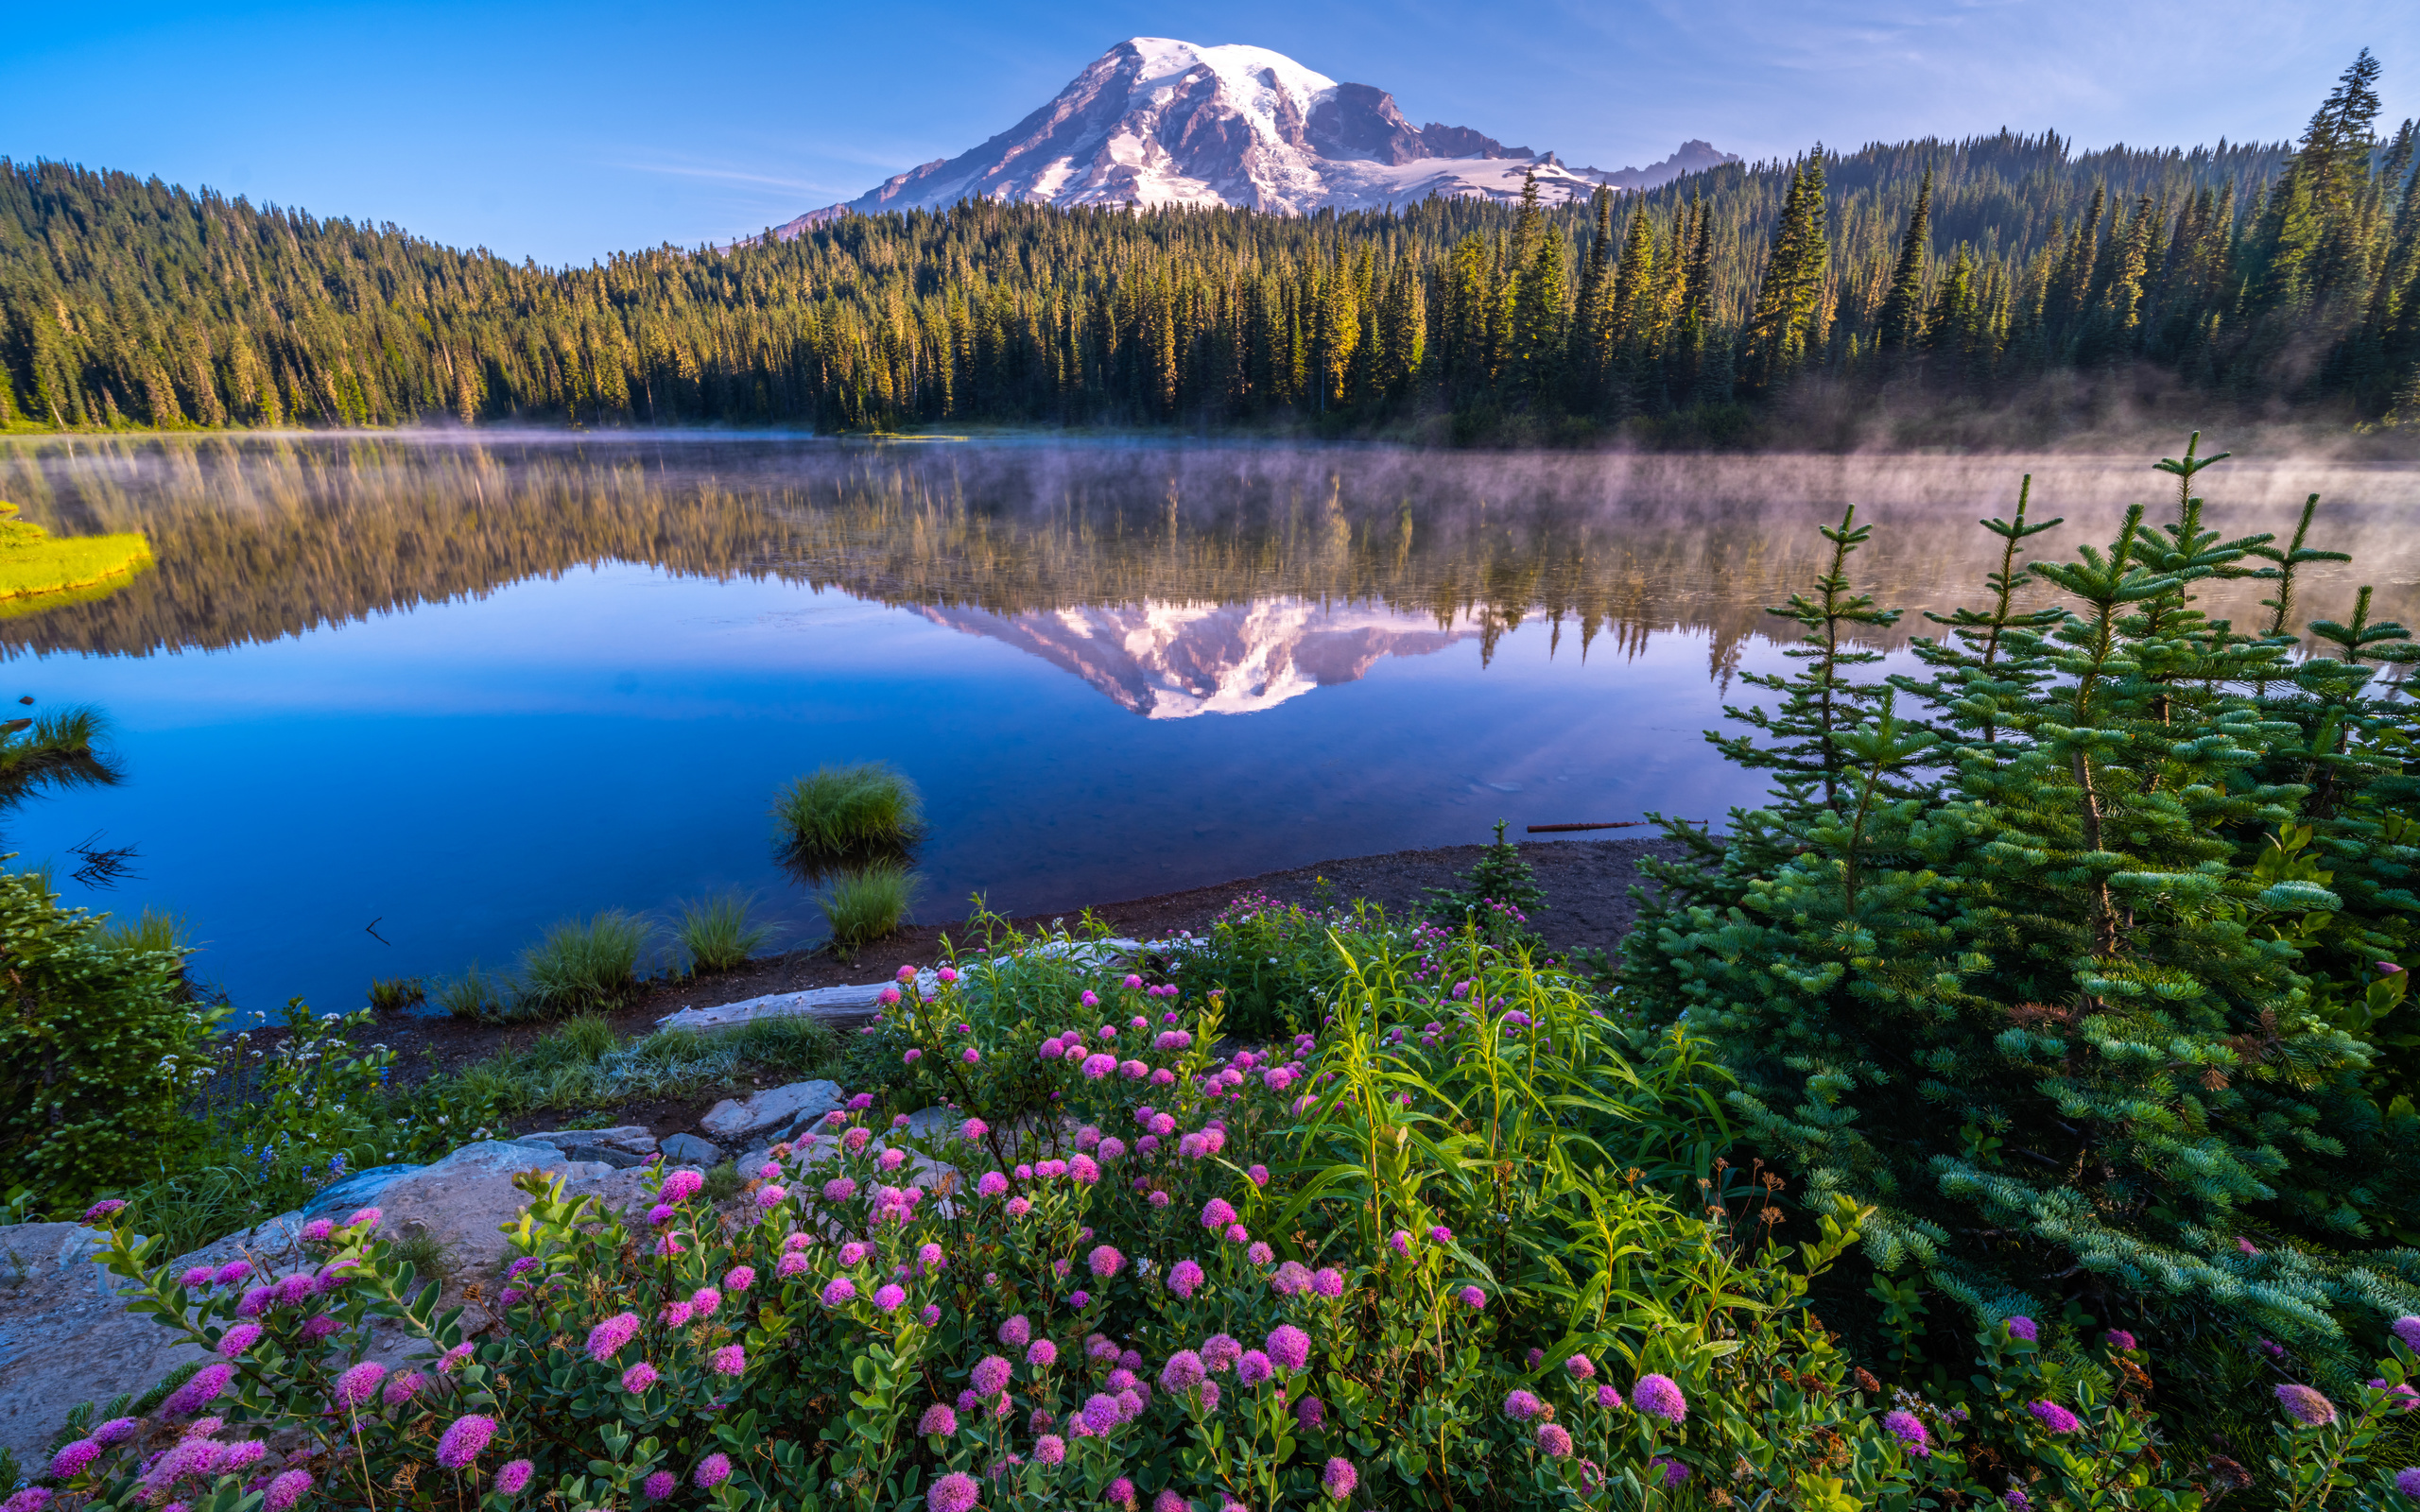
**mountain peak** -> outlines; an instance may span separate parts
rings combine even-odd
[[[1555,155],[1509,146],[1468,127],[1409,124],[1390,94],[1373,85],[1337,81],[1274,50],[1245,44],[1202,45],[1169,38],[1133,37],[1112,45],[1054,97],[1012,127],[969,151],[911,168],[853,200],[807,214],[776,230],[787,237],[842,214],[945,209],[966,198],[1073,206],[1238,206],[1286,214],[1406,205],[1432,194],[1514,199],[1532,172],[1547,203],[1584,198],[1604,182],[1637,189],[1676,177],[1693,147],[1725,162],[1703,143],[1690,143],[1668,163],[1609,175],[1566,167]]]

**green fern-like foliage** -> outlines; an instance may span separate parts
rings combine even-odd
[[[2006,545],[1984,609],[1934,617],[1947,634],[1915,643],[1927,675],[1841,684],[1851,659],[1832,653],[1855,626],[1889,623],[1845,579],[1846,554],[1864,538],[1844,520],[1827,582],[1783,611],[1806,629],[1803,664],[1756,728],[1778,744],[1716,740],[1733,759],[1778,772],[1772,801],[1733,815],[1728,844],[1684,831],[1699,859],[1668,868],[1623,954],[1624,990],[1687,1018],[1740,1077],[1732,1100],[1747,1144],[1801,1174],[1810,1202],[1840,1193],[1878,1207],[1865,1232],[1872,1263],[1939,1292],[1985,1322],[2014,1313],[2161,1330],[2238,1360],[2274,1340],[2317,1380],[2344,1386],[2394,1316],[2420,1311],[2420,1254],[2409,1247],[2420,1190],[2407,1158],[2420,1126],[2395,1074],[2401,972],[2415,923],[2411,711],[2374,678],[2412,644],[2401,627],[2367,625],[2365,590],[2349,622],[2310,627],[2344,654],[2306,660],[2279,623],[2246,633],[2197,608],[2196,585],[2230,576],[2272,578],[2290,605],[2293,568],[2322,555],[2207,528],[2194,478],[2214,461],[2187,451],[2159,466],[2176,480],[2174,518],[2152,524],[2137,506],[2112,541],[2060,560],[2020,561],[2043,524],[1987,522]]]

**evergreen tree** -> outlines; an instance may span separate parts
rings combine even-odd
[[[2251,548],[2203,526],[2194,477],[2212,461],[2188,450],[2166,467],[2180,482],[2177,517],[2153,528],[2135,507],[2108,544],[2025,570],[2067,601],[2054,615],[2013,611],[2016,546],[2040,527],[2010,524],[1988,610],[1954,626],[1960,646],[1932,649],[1941,680],[1871,694],[1831,736],[1830,804],[1793,799],[1733,816],[1733,842],[1720,850],[1690,831],[1700,862],[1658,871],[1666,886],[1624,944],[1623,990],[1687,1013],[1741,1080],[1730,1102],[1753,1148],[1804,1173],[1804,1201],[1844,1193],[1876,1205],[1866,1253],[1884,1277],[1913,1276],[1985,1326],[2013,1314],[2156,1328],[2193,1360],[2181,1388],[2213,1399],[2267,1390],[2256,1341],[2278,1340],[2297,1369],[2335,1393],[2352,1390],[2387,1319],[2420,1309],[2420,1254],[2398,1246],[2394,1227],[2420,1196],[2406,1149],[2420,1119],[2373,1081],[2378,1005],[2353,983],[2332,988],[2325,933],[2347,902],[2310,856],[2321,713],[2290,720],[2248,688],[2304,677],[2281,639],[2239,635],[2192,610],[2188,588],[2241,561]],[[2411,795],[2371,756],[2363,823],[2386,827],[2420,820]],[[1791,710],[1812,707],[1816,689],[1804,678],[1787,691]],[[1904,697],[1932,704],[1935,717],[1919,725],[1897,709]],[[2366,644],[2407,644],[2394,627]]]
[[[1932,170],[1927,167],[1901,241],[1889,289],[1877,319],[1877,335],[1883,350],[1906,351],[1922,345],[1926,328],[1924,291],[1929,232],[1928,225],[1933,181]]]
[[[1786,383],[1806,362],[1814,340],[1828,251],[1823,154],[1820,146],[1793,173],[1748,326],[1740,363],[1747,381],[1755,389],[1768,390]]]

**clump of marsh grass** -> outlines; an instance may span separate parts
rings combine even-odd
[[[163,952],[182,951],[190,949],[189,932],[185,920],[180,916],[146,907],[133,920],[113,921],[103,926],[100,933],[101,941],[108,948],[122,952]]]
[[[426,999],[425,984],[418,977],[374,978],[367,991],[368,1002],[373,1009],[382,1013],[398,1012],[421,1005]]]
[[[831,933],[832,947],[842,956],[894,931],[903,920],[920,886],[920,880],[902,864],[886,860],[840,873],[833,879],[817,901]]]
[[[771,937],[771,929],[750,921],[750,900],[737,892],[684,902],[674,934],[690,956],[693,972],[722,972],[742,965]]]
[[[435,1002],[453,1017],[478,1022],[497,1022],[512,1017],[516,999],[513,984],[503,975],[487,973],[475,960],[460,976],[439,983],[435,992]]]
[[[619,1005],[635,993],[640,981],[639,965],[653,934],[652,926],[637,916],[611,908],[583,920],[566,920],[554,926],[541,942],[523,953],[521,997],[541,1011],[559,1014]]]
[[[913,782],[887,763],[875,762],[843,765],[825,765],[794,782],[778,797],[773,808],[787,860],[809,870],[828,869],[833,863],[903,851],[921,836],[921,799]]]

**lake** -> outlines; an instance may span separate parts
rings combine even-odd
[[[2008,512],[2030,469],[2035,517],[2068,516],[2040,553],[2106,537],[2128,501],[2172,511],[2171,481],[2135,457],[1718,457],[1495,455],[1064,439],[904,443],[682,435],[609,438],[462,434],[0,441],[0,494],[55,531],[147,530],[158,565],[109,596],[0,618],[9,696],[100,706],[113,720],[126,782],[39,799],[5,821],[21,864],[49,862],[70,903],[181,914],[203,948],[194,969],[252,1012],[301,995],[320,1009],[358,1006],[370,979],[507,966],[554,920],[614,906],[666,916],[682,899],[740,888],[798,945],[821,937],[812,898],[775,865],[769,806],[780,786],[824,763],[891,761],[925,793],[924,919],[959,918],[973,893],[1016,914],[1155,894],[1325,859],[1486,839],[1490,825],[1627,820],[1652,811],[1715,820],[1762,790],[1704,746],[1747,672],[1785,666],[1764,607],[1806,587],[1821,564],[1817,528],[1853,500],[1878,532],[1855,570],[1882,600],[1911,611],[1883,643],[1902,666],[1924,610],[1973,600],[1996,544],[1973,521]],[[2288,530],[2307,491],[2327,497],[2313,543],[2357,552],[2356,567],[2313,569],[2302,596],[2311,617],[2342,615],[2355,582],[2378,584],[2377,617],[2420,614],[2419,471],[2307,458],[2245,457],[2204,475],[2217,526]],[[100,891],[73,880],[83,849],[134,846],[130,876]],[[2259,585],[2230,584],[2210,600],[2249,619]]]

